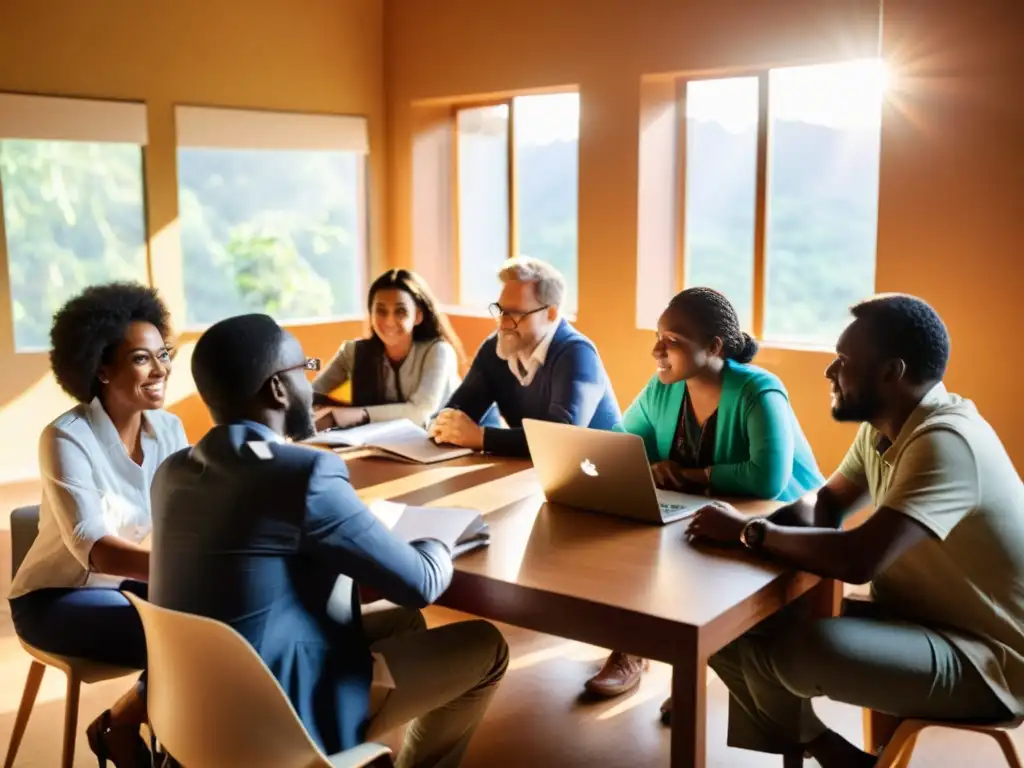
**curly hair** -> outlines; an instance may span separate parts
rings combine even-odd
[[[906,294],[882,294],[858,303],[851,307],[851,313],[855,318],[869,322],[872,330],[872,340],[883,357],[902,359],[906,366],[906,374],[909,380],[917,384],[923,384],[941,381],[946,371],[950,354],[950,340],[946,326],[936,311],[922,299]]]
[[[697,331],[707,340],[717,337],[721,338],[723,343],[722,357],[741,363],[750,363],[756,355],[759,347],[757,341],[747,333],[741,330],[739,318],[733,306],[726,296],[720,292],[706,287],[693,287],[680,292],[669,301],[668,309],[683,314],[692,321]]]
[[[110,362],[114,350],[125,338],[129,325],[133,322],[147,322],[155,326],[166,340],[171,334],[169,313],[156,290],[136,283],[119,282],[89,287],[65,303],[54,315],[50,333],[51,349],[49,357],[53,373],[60,387],[78,402],[89,403],[99,394],[98,370],[101,366]]]

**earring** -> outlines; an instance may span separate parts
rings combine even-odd
[[[98,377],[101,384],[107,385],[110,383],[108,379],[102,377]]]

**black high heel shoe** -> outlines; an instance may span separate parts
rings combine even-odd
[[[99,768],[106,768],[109,759],[116,768],[152,768],[152,754],[139,733],[138,726],[111,724],[111,711],[108,709],[89,725],[86,731],[87,740],[91,749],[97,758]],[[119,735],[126,731],[134,731],[134,741],[128,746],[119,746],[112,750],[108,738],[113,734]]]

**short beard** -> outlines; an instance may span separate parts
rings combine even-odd
[[[517,335],[505,336],[500,331],[496,343],[496,352],[499,359],[507,361],[516,357],[516,356],[522,348],[522,339]],[[505,347],[506,339],[510,342],[513,342],[513,347],[510,351]]]
[[[841,402],[831,409],[832,418],[838,422],[869,422],[877,416],[880,410],[880,404],[877,398],[873,396],[866,396],[855,402]]]
[[[293,400],[286,411],[284,424],[285,436],[297,442],[302,441],[314,436],[316,432],[315,419],[311,409],[305,404],[298,400]]]

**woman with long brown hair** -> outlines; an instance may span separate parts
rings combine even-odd
[[[406,418],[424,427],[459,385],[458,365],[462,357],[462,347],[447,318],[438,308],[429,287],[416,273],[403,269],[386,271],[370,285],[367,303],[371,330],[367,338],[345,342],[313,383],[315,405],[334,405],[334,422],[341,427]],[[351,382],[351,403],[341,403],[329,395],[346,382]]]

